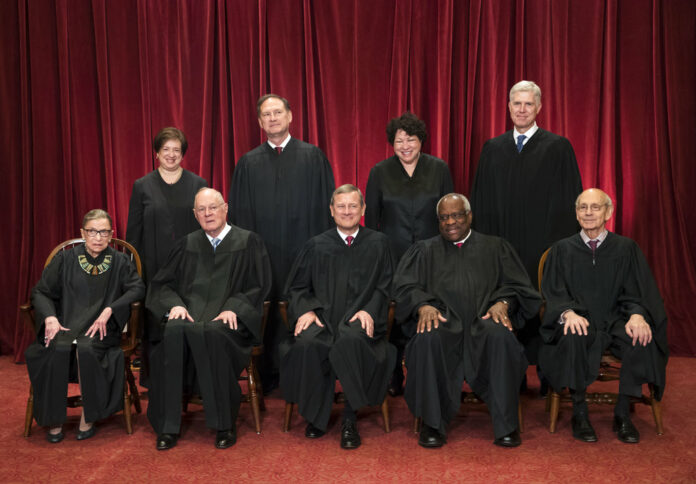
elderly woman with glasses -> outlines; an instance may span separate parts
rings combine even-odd
[[[25,353],[29,375],[34,390],[34,417],[39,425],[48,427],[47,440],[56,444],[64,439],[63,426],[66,419],[66,397],[69,382],[78,382],[81,390],[83,409],[76,440],[91,438],[95,432],[94,422],[105,418],[123,408],[124,358],[119,346],[123,328],[129,317],[130,304],[144,297],[145,287],[128,256],[111,248],[112,222],[108,212],[96,209],[88,212],[83,219],[81,234],[86,243],[57,253],[44,270],[40,280],[30,294],[35,313],[37,340],[28,347]]]
[[[167,127],[160,130],[154,138],[153,143],[155,158],[159,164],[156,169],[134,182],[130,201],[126,235],[126,240],[134,246],[140,255],[143,265],[143,279],[147,285],[164,264],[176,241],[199,228],[191,209],[195,196],[199,189],[207,186],[206,180],[183,168],[181,164],[188,147],[188,142],[183,132],[173,127]],[[147,317],[144,327],[142,364],[140,383],[148,387],[149,378],[148,357],[151,345],[158,343],[162,338],[159,322]]]

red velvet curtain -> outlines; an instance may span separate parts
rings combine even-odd
[[[270,90],[289,98],[294,113],[291,134],[322,147],[333,164],[337,184],[352,182],[364,188],[370,167],[391,153],[383,131],[388,120],[409,108],[427,122],[430,136],[423,150],[449,161],[457,190],[468,194],[483,141],[508,129],[507,92],[517,79],[534,79],[543,89],[543,105],[538,124],[570,139],[576,151],[585,187],[600,186],[615,199],[618,207],[612,228],[639,241],[654,270],[670,316],[669,337],[674,354],[696,355],[696,335],[689,308],[696,295],[696,271],[692,249],[696,235],[696,221],[688,206],[690,189],[696,179],[694,164],[696,136],[696,3],[689,0],[334,0],[118,0],[7,0],[0,3],[0,199],[5,210],[1,246],[5,269],[0,275],[0,344],[3,352],[13,351],[19,360],[29,337],[19,322],[17,307],[39,277],[46,254],[59,241],[77,235],[82,215],[91,208],[104,207],[115,217],[116,236],[124,237],[131,183],[155,167],[150,143],[154,134],[165,125],[183,128],[191,144],[183,164],[226,194],[236,159],[264,140],[256,122],[255,99]]]

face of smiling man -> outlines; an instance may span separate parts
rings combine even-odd
[[[460,197],[448,197],[441,201],[438,208],[439,229],[441,234],[444,239],[450,242],[457,242],[465,238],[469,233],[472,221],[472,212],[466,210],[464,200]]]
[[[536,118],[541,109],[541,103],[537,101],[532,91],[518,91],[513,94],[509,104],[510,116],[514,125],[518,132],[523,133],[533,126]]]
[[[365,212],[365,206],[362,202],[359,192],[355,191],[347,193],[336,194],[330,208],[332,216],[339,230],[346,235],[351,234],[358,228],[361,218]]]

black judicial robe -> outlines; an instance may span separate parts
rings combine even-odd
[[[266,245],[270,259],[273,273],[273,287],[270,298],[280,297],[291,266],[303,244],[312,237],[321,233],[334,225],[329,210],[330,198],[335,188],[332,168],[324,153],[317,147],[292,137],[280,155],[265,142],[240,158],[235,168],[229,194],[229,220],[235,225],[259,234]]]
[[[366,405],[378,405],[383,401],[396,357],[395,348],[385,340],[390,288],[393,271],[389,242],[385,234],[361,227],[351,246],[347,246],[335,227],[309,240],[304,246],[294,263],[285,290],[289,297],[288,314],[293,330],[298,317],[309,311],[315,311],[325,328],[313,324],[290,342],[284,353],[281,366],[281,388],[286,401],[298,403],[299,413],[318,428],[325,430],[330,416],[336,375],[341,383],[346,398],[354,410]],[[353,315],[363,309],[372,316],[375,324],[373,338],[368,337],[358,320],[349,322]]]
[[[195,196],[199,189],[207,186],[206,180],[184,169],[177,183],[171,184],[164,182],[157,169],[134,182],[129,207],[126,240],[134,246],[140,255],[143,266],[143,278],[147,283],[153,278],[166,261],[171,250],[178,239],[200,228],[192,210]]]
[[[649,343],[639,361],[623,361],[620,388],[621,393],[637,394],[622,390],[646,383],[655,383],[657,399],[661,398],[665,383],[665,372],[669,352],[667,342],[667,319],[660,293],[643,253],[634,240],[609,232],[604,242],[597,248],[593,262],[592,250],[585,244],[578,233],[555,244],[550,252],[544,268],[542,292],[547,304],[540,333],[546,343],[540,351],[540,365],[554,388],[559,390],[566,386],[585,388],[596,379],[602,353],[611,344],[612,336],[630,340],[623,329],[631,314],[641,314],[650,325],[653,335],[653,343]],[[587,338],[587,355],[583,365],[574,365],[556,344],[562,333],[563,326],[558,323],[561,314],[569,308],[589,320],[591,331]]]
[[[392,251],[398,261],[414,242],[432,237],[439,234],[436,206],[441,197],[454,191],[452,180],[448,166],[443,160],[427,154],[421,153],[412,176],[409,176],[396,155],[380,162],[371,169],[366,188],[366,202],[365,225],[370,228],[381,231],[387,235],[391,243]]]
[[[405,393],[406,402],[414,415],[422,417],[424,423],[445,433],[446,426],[460,408],[461,383],[465,379],[474,392],[488,404],[496,437],[507,435],[517,428],[517,406],[520,384],[527,366],[522,348],[512,332],[491,320],[480,319],[492,305],[503,298],[509,302],[509,316],[515,328],[523,327],[527,319],[538,311],[541,302],[512,246],[503,239],[473,231],[461,249],[439,236],[415,243],[406,253],[399,264],[394,280],[397,318],[410,321],[405,332],[415,334],[418,309],[425,304],[435,306],[447,320],[433,331],[413,335],[406,348],[406,363],[408,371]]]
[[[79,356],[83,406],[86,422],[92,422],[105,418],[123,408],[124,360],[120,347],[121,334],[130,314],[130,304],[142,298],[145,293],[145,287],[132,263],[126,255],[107,247],[95,260],[87,254],[83,244],[72,249],[59,252],[44,270],[41,279],[32,291],[31,298],[35,313],[37,340],[28,347],[25,353],[29,375],[34,389],[34,415],[39,425],[55,427],[61,425],[66,419],[68,381],[77,381],[77,364],[71,342],[76,339]],[[103,339],[86,337],[85,333],[106,307],[111,307],[112,315],[107,324],[107,333]],[[67,327],[70,331],[59,331],[48,347],[44,346],[44,321],[49,316],[56,316],[62,326]],[[98,275],[88,274],[81,268],[78,257],[85,254],[89,263],[96,265],[104,262],[105,257],[110,256],[112,262],[108,270]]]
[[[157,433],[179,433],[182,388],[191,389],[191,383],[183,375],[189,367],[185,360],[189,353],[196,370],[196,382],[203,397],[207,426],[227,431],[234,423],[241,398],[237,377],[249,362],[252,344],[259,341],[264,300],[270,289],[270,266],[264,245],[259,236],[234,225],[215,251],[203,230],[196,231],[179,240],[172,251],[167,262],[153,279],[148,289],[146,307],[163,322],[163,340],[152,352],[151,394],[148,416]],[[212,319],[225,310],[236,312],[239,328],[234,330]],[[166,320],[165,314],[174,306],[184,306],[194,320]],[[182,331],[188,344],[183,344]]]

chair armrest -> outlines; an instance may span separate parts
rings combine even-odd
[[[279,301],[278,303],[278,307],[281,318],[282,321],[288,330],[290,330],[291,329],[288,322],[288,315],[287,311],[288,307],[288,302],[286,301]]]
[[[20,312],[21,317],[27,327],[33,335],[36,335],[36,328],[34,314],[33,305],[29,302],[28,302],[19,306]]]

